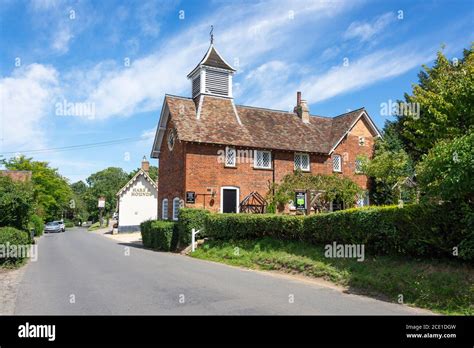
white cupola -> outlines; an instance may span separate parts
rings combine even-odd
[[[216,50],[211,39],[211,44],[206,54],[200,62],[187,76],[192,81],[192,97],[193,99],[202,95],[210,95],[222,97],[233,98],[232,93],[232,76],[236,70],[227,63]]]

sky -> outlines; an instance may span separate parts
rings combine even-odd
[[[0,0],[0,155],[7,158],[21,155],[48,162],[72,182],[86,179],[90,174],[111,166],[120,167],[128,172],[138,167],[143,156],[149,156],[165,93],[190,97],[192,83],[185,77],[199,62],[209,47],[209,26],[214,25],[214,45],[226,60],[237,69],[233,87],[235,103],[282,110],[291,110],[296,102],[296,91],[301,91],[313,115],[335,116],[364,106],[380,130],[390,116],[383,112],[383,106],[410,93],[422,65],[431,66],[440,48],[451,59],[462,58],[462,51],[474,41],[474,0],[431,1],[333,0],[311,1],[237,1],[225,0],[205,1],[143,0],[63,1],[40,0],[34,1]],[[75,105],[74,113],[67,113],[67,105]],[[151,159],[151,165],[157,165],[157,159]]]

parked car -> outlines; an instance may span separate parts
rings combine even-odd
[[[61,231],[64,232],[65,232],[65,224],[63,220],[60,220],[55,222],[58,222],[61,227]]]
[[[62,232],[62,228],[58,221],[52,221],[54,222],[50,222],[46,223],[44,230],[44,234],[45,233]]]

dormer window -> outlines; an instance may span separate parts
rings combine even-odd
[[[219,54],[212,44],[211,45],[206,54],[199,64],[192,70],[188,77],[192,82],[192,97],[194,98],[200,95],[205,94],[218,96],[232,98],[232,75],[236,70],[229,65]]]

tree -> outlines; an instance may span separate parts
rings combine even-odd
[[[272,206],[281,208],[291,200],[294,200],[296,190],[308,190],[323,191],[320,197],[323,205],[338,199],[348,206],[353,206],[357,195],[363,194],[363,190],[350,179],[336,175],[311,175],[305,174],[300,171],[296,171],[295,173],[289,174],[284,177],[281,183],[277,184],[270,190],[269,199]]]
[[[115,211],[117,201],[116,194],[129,180],[129,176],[123,169],[115,167],[110,167],[90,175],[86,180],[89,187],[83,196],[83,198],[86,204],[88,212],[97,220],[98,215],[98,208],[97,206],[99,197],[104,196],[106,200],[105,210],[105,214]]]
[[[421,188],[428,198],[440,199],[448,201],[454,201],[470,203],[474,203],[474,131],[468,134],[455,139],[451,141],[445,140],[439,142],[434,146],[417,166],[417,177]]]
[[[5,162],[6,169],[15,170],[27,170],[32,172],[32,177],[31,181],[33,186],[33,194],[36,204],[35,208],[36,214],[42,217],[46,220],[56,220],[62,217],[64,211],[68,208],[70,200],[72,196],[72,192],[68,184],[67,179],[62,176],[58,173],[57,169],[49,167],[48,162],[35,161],[31,158],[27,158],[24,156],[20,156]]]
[[[473,46],[468,50],[464,50],[462,59],[449,61],[442,51],[438,52],[436,61],[432,68],[425,66],[419,74],[419,83],[413,86],[412,95],[404,94],[407,105],[419,106],[419,113],[406,113],[399,115],[393,126],[397,131],[408,154],[416,161],[420,160],[421,156],[429,151],[439,140],[452,139],[466,134],[474,128],[474,61]]]
[[[10,177],[0,175],[0,227],[7,226],[14,227],[18,229],[25,230],[27,229],[29,219],[34,207],[33,188],[30,183],[18,182],[13,181]]]
[[[156,166],[151,166],[150,165],[148,174],[152,180],[156,183],[158,182],[159,172],[159,168]],[[140,168],[138,168],[136,169],[131,171],[129,175],[129,179],[133,178],[134,175],[138,172]]]
[[[366,157],[359,158],[362,162],[362,172],[373,179],[373,184],[371,190],[372,201],[376,204],[392,204],[397,203],[398,197],[392,188],[395,184],[399,183],[406,178],[413,176],[414,172],[413,168],[413,164],[408,155],[403,149],[401,145],[393,134],[386,138],[376,140],[374,156],[371,161]]]

